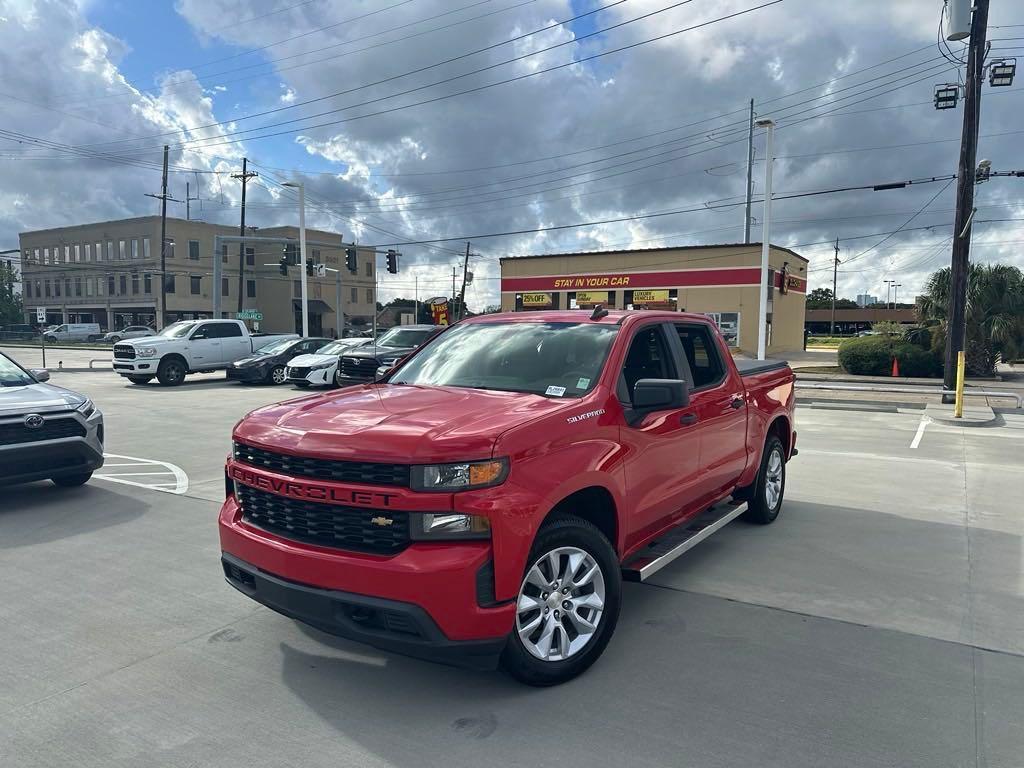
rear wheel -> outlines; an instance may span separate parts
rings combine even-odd
[[[757,524],[769,524],[776,519],[781,509],[785,489],[786,467],[784,446],[778,436],[772,434],[766,441],[759,471],[755,482],[749,493],[748,508],[744,515],[744,519]]]
[[[521,682],[536,686],[550,686],[565,682],[584,672],[600,656],[614,632],[621,600],[621,575],[617,557],[611,545],[601,532],[589,522],[573,516],[560,516],[545,524],[538,534],[530,553],[527,569],[518,595],[515,625],[503,652],[501,662],[504,669]]]
[[[158,367],[157,377],[160,383],[164,386],[178,386],[183,382],[186,374],[186,370],[184,365],[180,360],[174,359],[170,359],[162,362]]]
[[[80,486],[88,482],[92,475],[92,471],[81,473],[68,475],[64,475],[51,478],[51,481],[58,486],[63,487],[75,487]]]
[[[267,383],[277,385],[285,383],[286,379],[286,372],[285,367],[281,365],[277,365],[271,369],[267,377]]]
[[[148,383],[152,380],[153,376],[146,376],[132,375],[127,377],[130,382],[137,385],[143,385]]]
[[[119,336],[114,336],[110,338],[111,343],[117,343],[121,341],[123,339]]]

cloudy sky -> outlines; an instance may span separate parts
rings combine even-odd
[[[191,184],[193,217],[237,223],[240,185],[229,177],[247,156],[260,179],[249,187],[247,221],[263,226],[297,221],[294,194],[279,182],[300,179],[307,185],[308,222],[369,244],[436,241],[402,246],[402,272],[382,286],[382,298],[411,294],[416,274],[421,296],[449,293],[452,268],[471,237],[475,280],[468,297],[473,308],[498,302],[498,257],[530,253],[742,241],[747,106],[776,121],[775,195],[945,176],[956,171],[963,108],[936,112],[931,103],[934,84],[957,81],[957,66],[936,45],[942,0],[780,0],[457,0],[0,0],[0,249],[16,247],[19,231],[155,213],[162,144],[171,145],[171,193],[182,199]],[[885,294],[884,279],[899,279],[901,297],[917,292],[930,272],[948,262],[955,184],[942,181],[888,191],[853,191],[777,200],[772,239],[811,258],[811,288],[831,284],[832,240],[840,237],[839,295]],[[1024,264],[1024,179],[1000,178],[978,187],[973,258]],[[984,87],[980,152],[998,171],[1022,168],[1020,120],[1023,83],[1006,88]],[[1024,7],[996,1],[990,18],[991,58],[1024,53]],[[756,134],[755,199],[763,192],[764,134]],[[760,240],[761,204],[754,204],[754,240]],[[184,205],[170,204],[170,214],[185,217]]]

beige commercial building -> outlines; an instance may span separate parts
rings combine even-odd
[[[95,321],[106,331],[130,325],[154,325],[160,305],[160,260],[157,245],[160,239],[160,216],[151,216],[20,233],[25,322],[36,324],[37,307],[44,307],[48,324]],[[214,258],[221,259],[221,316],[234,318],[240,309],[261,314],[260,331],[301,332],[299,266],[288,266],[287,275],[280,274],[280,257],[298,252],[283,239],[298,240],[298,227],[249,228],[252,236],[283,238],[281,243],[253,242],[241,256],[239,243],[226,244],[214,255],[215,236],[238,236],[238,227],[168,218],[166,224],[166,321],[212,317]],[[369,249],[358,249],[356,274],[346,270],[343,242],[337,233],[307,229],[307,240],[338,245],[307,245],[307,258],[328,268],[324,277],[308,277],[308,297],[311,335],[337,335],[339,298],[348,328],[371,325],[375,308],[375,256]],[[240,283],[239,259],[244,262]]]
[[[760,243],[656,248],[607,252],[584,252],[502,258],[501,262],[501,303],[504,311],[526,311],[544,309],[587,308],[599,303],[609,307],[631,309],[667,309],[707,314],[714,319],[730,344],[749,354],[757,351],[761,247]],[[789,249],[772,245],[769,254],[768,353],[775,354],[802,349],[808,260]]]

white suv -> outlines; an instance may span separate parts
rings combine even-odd
[[[157,335],[154,330],[146,326],[128,326],[119,330],[109,332],[102,337],[102,341],[116,343],[124,339],[142,338]]]

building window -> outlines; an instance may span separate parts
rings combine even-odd
[[[165,252],[166,258],[174,258],[175,252],[175,242],[174,238],[168,237],[165,242]]]
[[[115,296],[115,280],[113,275],[107,275],[107,291],[109,296]]]
[[[132,294],[136,296],[139,292],[140,284],[139,275],[136,273],[132,273]]]
[[[63,263],[70,263],[70,255],[71,253],[69,245],[63,245]]]
[[[61,284],[60,280],[55,280],[54,285],[54,297],[61,297]]]
[[[319,264],[321,261],[321,251],[318,249],[312,249],[311,252],[312,262],[315,264]]]
[[[91,297],[94,293],[94,286],[95,278],[91,277],[87,277],[85,281],[85,285],[86,295]]]
[[[228,262],[228,244],[221,244],[221,255],[223,264]]]
[[[221,292],[223,296],[229,296],[229,288],[230,280],[226,277],[222,277]]]
[[[245,247],[245,262],[246,266],[255,266],[255,248],[249,247]]]
[[[84,246],[85,262],[92,262],[92,244],[87,242]]]
[[[192,275],[194,276],[190,276],[190,293],[193,295],[199,295],[201,292],[201,276],[196,276]]]
[[[373,261],[369,259],[365,262],[365,273],[367,277],[372,276],[373,272]]]
[[[144,294],[149,295],[152,293],[152,277],[150,273],[145,273],[143,277],[143,288]]]
[[[126,250],[126,240],[118,240],[118,260],[125,260],[127,255]]]
[[[41,285],[41,281],[37,279],[35,282],[35,297],[38,298],[42,296]]]
[[[147,237],[142,239],[143,257],[145,259],[150,259],[151,253],[150,238]]]
[[[165,292],[172,294],[176,292],[176,276],[173,274],[167,274],[164,278]]]
[[[64,282],[65,284],[65,296],[71,297],[71,278],[66,278]]]
[[[130,255],[131,259],[136,260],[139,258],[139,243],[138,239],[134,238],[130,240]]]
[[[75,296],[78,297],[82,296],[82,278],[77,276],[74,280]]]
[[[373,293],[372,289],[368,288],[366,290],[366,302],[372,305],[373,303]]]
[[[256,298],[256,280],[247,280],[246,283],[247,298]]]
[[[352,304],[358,303],[358,292],[356,287],[351,287],[351,296],[350,300]]]
[[[127,295],[127,275],[123,274],[119,276],[119,295]]]
[[[48,247],[43,248],[43,264],[50,264],[50,251]]]
[[[114,244],[112,240],[106,240],[106,261],[114,261]]]
[[[75,262],[81,262],[81,246],[77,243],[73,245],[74,253],[74,258]]]
[[[50,280],[44,280],[44,285],[45,297],[51,297],[51,285]]]
[[[198,240],[189,240],[188,245],[189,259],[195,261],[199,261],[200,248],[200,244]]]
[[[293,280],[293,294],[296,298],[301,296],[301,280]]]

